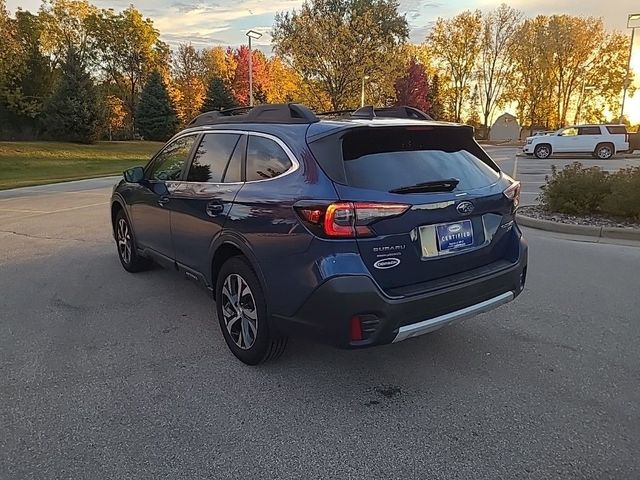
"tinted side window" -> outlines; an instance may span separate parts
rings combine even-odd
[[[561,134],[563,136],[574,136],[578,135],[578,129],[574,127],[570,127],[572,128],[567,128],[562,131]]]
[[[161,153],[160,152],[147,172],[146,177],[152,180],[179,180],[181,175],[182,170],[187,159],[196,137],[195,135],[190,135],[178,139],[166,146]]]
[[[599,127],[595,126],[590,126],[592,127],[581,127],[580,126],[578,135],[601,135],[601,132]]]
[[[625,126],[608,126],[606,127],[610,134],[625,134],[627,133],[626,128]]]
[[[272,178],[279,176],[286,172],[292,165],[291,161],[283,149],[274,141],[267,138],[256,136],[249,136],[246,161],[246,181],[251,181]]]
[[[223,178],[223,182],[226,183],[242,182],[242,164],[247,145],[247,135],[242,135],[236,146],[232,156],[226,168]]]
[[[194,155],[193,160],[188,173],[187,181],[194,182],[209,182],[218,183],[222,181],[223,175],[232,154],[240,136],[236,134],[214,133],[210,134],[205,134]]]

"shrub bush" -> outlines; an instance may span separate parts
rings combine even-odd
[[[601,207],[601,211],[610,215],[627,217],[640,220],[640,167],[635,167],[620,170],[609,176],[610,192],[603,200]]]
[[[542,188],[540,200],[544,208],[549,211],[572,214],[583,214],[598,213],[603,200],[611,193],[610,177],[607,172],[597,167],[584,168],[579,162],[575,162],[559,171],[552,165],[552,175],[545,177],[546,183]]]

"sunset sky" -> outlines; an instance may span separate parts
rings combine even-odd
[[[125,9],[131,2],[146,15],[153,19],[164,40],[173,45],[182,42],[190,42],[197,47],[217,45],[229,45],[236,46],[246,41],[245,30],[252,29],[265,33],[256,45],[268,54],[270,50],[270,32],[276,12],[293,9],[301,5],[302,0],[137,0],[93,0],[92,3],[104,8]],[[509,0],[509,5],[522,10],[528,15],[562,13],[599,16],[603,18],[607,28],[625,31],[628,13],[640,13],[640,0]],[[491,9],[505,0],[400,0],[400,11],[406,13],[411,29],[411,42],[422,42],[437,16],[451,16],[465,9],[474,8]],[[7,7],[13,12],[18,6],[33,11],[38,10],[40,0],[7,0]],[[629,103],[627,111],[635,122],[640,122],[640,92]],[[638,78],[637,84],[640,88],[640,30],[637,31],[633,65]]]

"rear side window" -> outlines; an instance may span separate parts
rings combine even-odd
[[[623,134],[623,135],[627,133],[626,127],[624,126],[607,126],[606,128],[610,134]]]
[[[246,158],[246,181],[253,181],[274,178],[284,173],[291,168],[292,162],[282,148],[274,141],[268,138],[253,135],[249,137]]]
[[[241,135],[234,134],[218,133],[212,133],[210,134],[205,134],[194,155],[193,160],[188,173],[187,181],[194,182],[206,182],[219,183],[223,181],[224,174],[235,147]]]
[[[392,132],[384,132],[379,129],[368,129],[361,131],[355,131],[345,136],[342,145],[346,181],[350,186],[376,190],[387,191],[420,183],[454,178],[459,180],[456,190],[472,190],[494,184],[499,178],[499,171],[480,158],[482,150],[471,141],[466,141],[462,135],[443,131],[425,130],[396,129]]]
[[[590,126],[592,127],[581,127],[580,126],[578,135],[601,135],[600,127],[594,126]]]

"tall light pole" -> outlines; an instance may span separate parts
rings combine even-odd
[[[361,95],[361,107],[364,107],[365,93],[365,80],[369,79],[370,78],[368,75],[364,75],[362,78]]]
[[[620,122],[622,122],[624,117],[624,112],[627,93],[629,87],[632,56],[634,40],[635,40],[635,29],[640,27],[640,14],[630,14],[628,17],[628,21],[627,28],[632,29],[631,40],[629,52],[628,62],[627,69],[623,91],[623,96],[621,108],[620,118]]]
[[[252,60],[252,39],[259,39],[262,35],[262,34],[253,30],[246,31],[246,35],[248,38],[249,58],[248,62],[249,76],[249,88],[250,106],[254,106],[253,87],[253,83]]]

